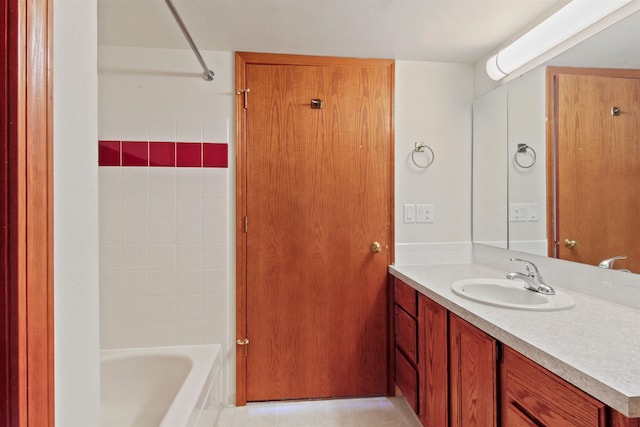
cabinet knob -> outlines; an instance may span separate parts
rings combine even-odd
[[[376,253],[381,252],[382,248],[381,244],[378,242],[372,242],[370,246],[370,252],[372,253]]]

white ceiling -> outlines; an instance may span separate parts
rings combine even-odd
[[[175,0],[174,2],[199,49],[218,51],[247,51],[357,57],[391,58],[409,60],[475,63],[526,27],[567,0]],[[98,0],[99,45],[188,49],[188,45],[163,0]]]

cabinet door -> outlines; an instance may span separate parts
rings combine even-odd
[[[532,421],[531,425],[554,426],[604,427],[606,423],[606,410],[605,405],[523,356],[514,350],[504,346],[504,357],[501,369],[502,395],[502,404],[504,408],[514,407],[521,413],[525,414]],[[507,417],[510,411],[503,411],[503,424],[507,426],[512,425]]]
[[[423,295],[419,295],[418,306],[418,347],[420,351],[419,367],[419,385],[420,389],[419,396],[419,417],[424,427],[440,427],[448,425],[448,358],[447,321],[447,310],[438,304]]]
[[[455,315],[450,314],[450,392],[451,426],[459,427],[466,426],[476,426],[489,427],[497,425],[496,358],[496,341],[491,337]]]

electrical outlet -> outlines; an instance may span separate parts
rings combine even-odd
[[[404,223],[415,223],[416,221],[416,205],[414,204],[405,204],[404,207]]]
[[[527,204],[511,203],[509,206],[510,213],[509,217],[511,222],[522,222],[527,221],[528,213]]]
[[[434,205],[430,204],[417,204],[416,207],[416,222],[421,223],[435,223],[435,210]]]

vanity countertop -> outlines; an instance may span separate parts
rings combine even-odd
[[[465,299],[453,293],[450,285],[457,280],[475,278],[504,278],[507,272],[475,264],[455,264],[451,265],[393,265],[388,268],[390,273],[455,314],[592,396],[630,418],[640,417],[640,311],[568,290],[558,284],[549,283],[554,287],[565,291],[574,297],[576,306],[567,310],[545,312],[525,311],[494,307]]]

